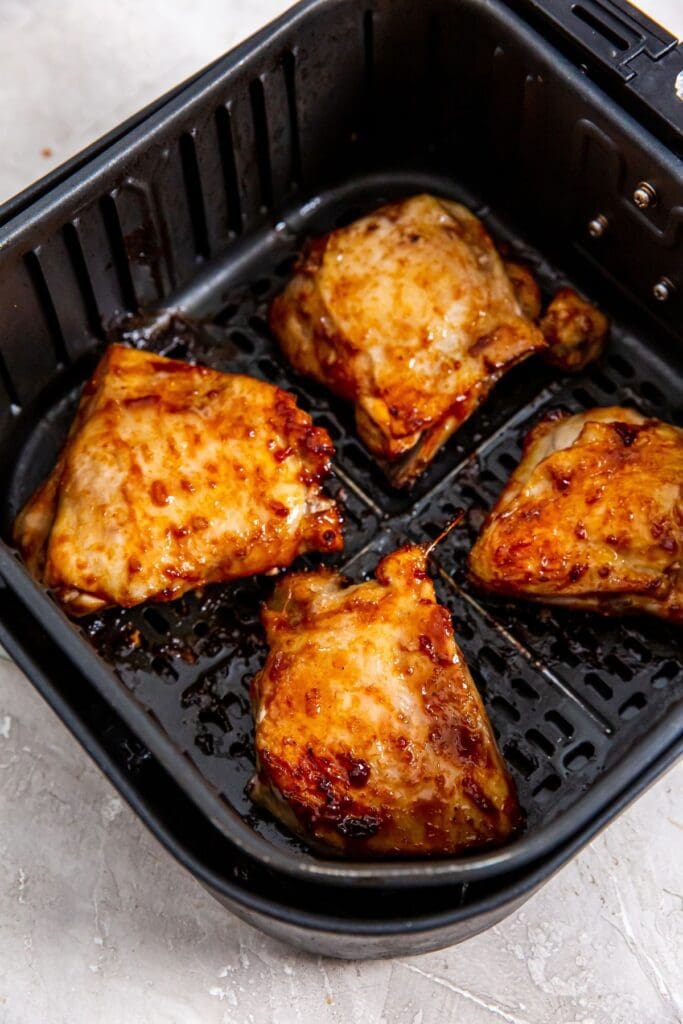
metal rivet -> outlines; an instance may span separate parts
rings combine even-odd
[[[662,276],[654,285],[652,291],[655,299],[661,302],[667,301],[671,296],[674,290],[674,284],[667,278]]]
[[[608,226],[607,218],[603,214],[599,214],[591,220],[588,225],[588,232],[591,237],[596,238],[600,238],[605,232]]]
[[[657,200],[657,194],[655,189],[649,182],[641,181],[636,187],[633,194],[633,201],[640,209],[646,209],[655,205]]]

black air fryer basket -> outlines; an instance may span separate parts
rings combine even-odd
[[[0,639],[159,838],[224,902],[265,930],[317,951],[346,956],[415,952],[463,939],[499,919],[522,901],[678,755],[683,731],[681,643],[673,627],[655,619],[614,619],[482,597],[467,584],[464,561],[478,528],[520,455],[520,440],[547,408],[577,409],[620,403],[680,424],[683,405],[683,103],[675,95],[683,54],[673,38],[632,8],[612,0],[506,4],[499,0],[308,0],[196,78],[0,210],[0,425],[5,543],[0,546]],[[346,551],[336,561],[356,579],[372,571],[379,557],[404,541],[434,538],[458,506],[467,509],[466,522],[440,546],[432,566],[440,599],[453,613],[456,635],[482,694],[527,814],[526,830],[505,848],[454,859],[364,864],[321,859],[252,807],[244,791],[253,769],[248,684],[265,656],[257,609],[273,582],[262,578],[212,588],[168,604],[116,610],[74,624],[29,576],[9,541],[12,519],[54,462],[86,378],[108,339],[120,337],[223,370],[246,372],[288,388],[333,437],[337,453],[331,489],[346,512]],[[412,492],[392,491],[355,437],[350,409],[287,367],[266,327],[267,302],[286,282],[303,238],[345,223],[386,199],[426,190],[465,201],[534,273],[547,295],[570,281],[614,318],[607,357],[578,377],[564,378],[532,360],[513,371],[443,450]],[[201,319],[198,327],[167,311]]]

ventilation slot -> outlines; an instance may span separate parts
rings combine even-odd
[[[509,721],[514,722],[518,722],[521,716],[518,710],[511,704],[501,696],[497,695],[492,699],[491,704],[493,708],[501,714]]]
[[[558,775],[552,774],[543,779],[539,785],[535,787],[532,792],[532,796],[537,799],[539,803],[549,800],[552,794],[557,792],[560,788],[561,784],[561,780]]]
[[[17,413],[21,407],[21,403],[2,354],[0,352],[0,381],[4,387],[11,404],[13,413]]]
[[[252,81],[249,88],[254,129],[261,199],[261,203],[264,210],[269,210],[273,204],[273,192],[268,134],[268,126],[263,83],[257,78]]]
[[[271,279],[263,277],[256,280],[250,286],[251,290],[256,298],[258,299],[266,296],[272,287]]]
[[[108,194],[100,199],[100,207],[121,291],[127,309],[132,312],[137,312],[139,308],[133,284],[120,221],[114,197]]]
[[[674,661],[666,661],[653,677],[652,682],[653,687],[657,689],[662,689],[668,686],[674,679],[683,675],[680,665]]]
[[[637,660],[645,664],[651,661],[652,657],[652,652],[639,640],[634,637],[626,637],[624,641],[624,646],[630,653],[634,655]]]
[[[507,760],[525,779],[532,775],[536,768],[536,763],[533,759],[519,750],[517,746],[509,744],[504,747],[504,755]]]
[[[518,460],[508,452],[502,452],[498,458],[498,463],[508,474],[517,468]]]
[[[215,117],[221,163],[223,171],[225,190],[228,208],[228,227],[238,235],[242,230],[242,215],[237,172],[234,149],[234,142],[230,112],[227,107],[221,107],[216,110]]]
[[[643,380],[640,384],[639,389],[641,395],[649,402],[659,407],[666,406],[667,402],[666,398],[662,391],[655,385],[647,380]]]
[[[646,707],[647,699],[643,693],[637,692],[631,696],[628,700],[621,705],[618,712],[620,718],[624,720],[629,720],[637,716],[642,709]]]
[[[256,346],[251,338],[249,338],[243,331],[232,331],[230,334],[230,339],[243,353],[251,354],[256,351]]]
[[[523,679],[518,677],[511,680],[511,688],[520,696],[528,700],[532,700],[534,701],[539,699],[539,695],[535,689]]]
[[[583,409],[589,409],[599,403],[589,391],[582,387],[575,387],[572,392],[573,396]]]
[[[580,5],[576,5],[571,9],[574,16],[600,35],[612,46],[619,51],[623,52],[629,49],[629,42],[608,25],[603,22],[594,14],[589,10]]]
[[[567,667],[574,668],[580,664],[580,660],[570,647],[567,638],[561,634],[552,645],[552,649],[553,655],[557,662],[562,663]]]
[[[373,119],[374,87],[374,13],[370,10],[366,10],[363,19],[364,72],[364,82],[365,102],[363,106],[364,114],[364,129],[366,133],[371,130]]]
[[[74,224],[68,222],[63,229],[64,241],[71,260],[82,297],[90,332],[96,337],[103,339],[105,335],[95,295],[77,230]]]
[[[538,730],[534,729],[530,729],[525,733],[527,740],[548,756],[552,756],[554,752],[554,745]]]
[[[272,337],[267,321],[261,316],[255,315],[249,318],[248,323],[250,328],[260,334],[262,338],[269,342]]]
[[[272,383],[275,383],[279,381],[281,377],[281,372],[279,366],[267,357],[258,360],[257,366],[260,372],[266,380]]]
[[[561,735],[568,739],[572,737],[574,733],[574,726],[563,716],[558,712],[552,709],[545,713],[545,718],[547,722],[555,726]]]
[[[68,365],[70,361],[68,355],[61,327],[38,257],[35,252],[31,251],[24,256],[25,267],[35,289],[46,324],[53,344],[57,361],[63,365]]]
[[[590,760],[595,756],[595,748],[590,742],[584,741],[571,751],[566,754],[563,760],[564,765],[568,771],[575,772],[580,770],[587,765]]]
[[[210,257],[210,247],[204,202],[194,139],[190,133],[184,133],[180,138],[180,152],[183,176],[192,229],[195,250],[198,256],[205,260]]]
[[[589,372],[589,376],[592,383],[599,388],[606,394],[612,395],[616,392],[617,388],[614,382],[598,368],[592,367]]]
[[[432,84],[432,89],[428,89],[427,96],[434,96],[433,84],[438,79],[440,71],[440,41],[442,37],[441,20],[438,15],[432,15],[429,19],[425,35],[425,79]]]
[[[481,658],[486,661],[497,674],[502,676],[505,674],[507,666],[504,657],[489,646],[483,646],[480,652]]]
[[[175,682],[178,678],[178,674],[174,667],[167,659],[161,657],[157,657],[152,660],[151,667],[153,671],[165,681],[171,683]]]
[[[604,665],[612,675],[616,674],[623,680],[629,682],[633,677],[633,672],[621,659],[614,655],[610,654],[604,658]]]
[[[608,701],[612,699],[613,695],[613,690],[601,677],[594,673],[588,673],[585,678],[586,684],[592,688],[603,700]]]
[[[298,112],[296,89],[296,58],[294,52],[286,51],[283,57],[283,70],[284,74],[289,118],[291,154],[291,182],[293,186],[300,184],[302,177],[302,170],[300,144]]]
[[[635,376],[635,371],[629,362],[616,353],[611,353],[607,361],[609,365],[620,374],[623,378],[631,378]]]
[[[143,616],[149,625],[158,633],[163,635],[169,632],[170,627],[166,618],[154,607],[148,607],[143,611]]]

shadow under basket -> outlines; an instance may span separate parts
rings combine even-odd
[[[544,19],[533,4],[389,0],[369,5],[346,0],[304,3],[83,155],[0,210],[0,423],[4,536],[0,551],[2,639],[47,699],[158,836],[222,900],[261,928],[305,947],[345,957],[415,952],[460,940],[504,917],[675,758],[683,731],[681,642],[673,626],[651,618],[616,619],[483,597],[467,583],[466,556],[485,514],[519,459],[521,438],[546,409],[625,404],[680,425],[683,406],[683,179],[673,124],[627,91],[624,76],[609,77],[601,45],[586,49],[584,21]],[[473,672],[526,812],[526,826],[506,847],[448,859],[355,863],[317,857],[251,804],[244,789],[254,769],[248,685],[266,655],[257,611],[273,580],[258,578],[206,589],[168,604],[149,604],[70,622],[46,591],[30,579],[10,540],[13,517],[54,463],[86,379],[108,340],[118,337],[224,371],[246,372],[291,390],[336,443],[334,474],[328,485],[345,512],[345,553],[328,560],[357,580],[371,573],[380,557],[402,542],[432,539],[462,506],[467,520],[440,545],[431,564],[440,600],[452,613],[456,637]],[[507,375],[483,406],[446,445],[412,491],[392,490],[355,436],[351,408],[295,373],[282,359],[266,325],[267,303],[284,286],[304,239],[350,221],[384,201],[423,190],[468,204],[516,256],[531,266],[546,297],[569,282],[606,310],[614,324],[604,360],[575,377],[564,377],[533,358]],[[625,4],[623,33],[630,51],[653,24]],[[642,180],[652,181],[657,200],[646,210],[633,203],[633,190]],[[680,57],[680,48],[660,30],[660,58]],[[586,229],[601,214],[606,226],[599,238]]]

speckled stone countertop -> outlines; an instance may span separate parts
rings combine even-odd
[[[316,1024],[496,1024],[674,1024],[683,1018],[683,765],[672,770],[511,918],[459,947],[417,958],[348,964],[298,953],[258,933],[226,912],[156,843],[13,664],[0,659],[0,1023],[7,1024],[278,1024],[315,1019]],[[288,5],[277,0],[118,0],[94,4],[86,0],[2,0],[0,7],[0,202],[236,43]],[[649,0],[648,11],[683,36],[682,0]]]

